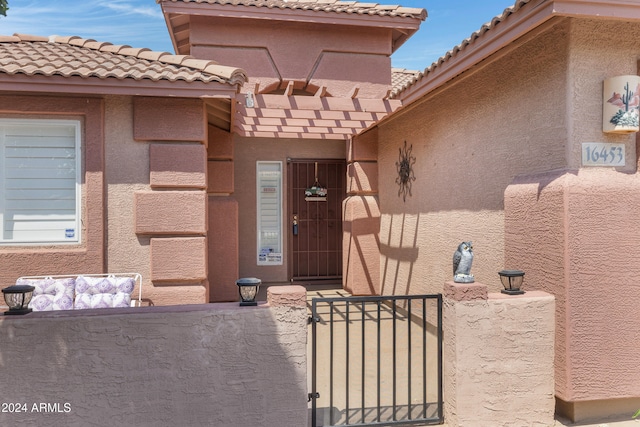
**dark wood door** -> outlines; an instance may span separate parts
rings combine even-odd
[[[288,164],[288,181],[289,251],[290,279],[297,280],[339,279],[342,275],[342,203],[346,195],[346,164],[344,160],[291,160]],[[318,183],[328,191],[326,197],[317,194],[305,195],[305,190],[313,186]]]

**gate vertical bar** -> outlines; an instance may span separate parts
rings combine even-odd
[[[366,349],[365,339],[366,335],[365,334],[365,304],[364,300],[361,304],[362,313],[361,318],[362,327],[361,330],[362,335],[361,339],[362,343],[361,350],[361,405],[362,416],[361,419],[361,423],[365,424],[365,376],[366,378],[365,369],[365,347]]]
[[[332,408],[334,404],[334,392],[333,394],[334,388],[334,303],[330,301],[329,305],[330,313],[330,361],[329,374],[330,378],[329,383],[329,396],[329,407]],[[333,411],[330,411],[330,425],[334,425]]]
[[[381,302],[379,299],[377,302],[377,421],[380,422],[381,418]]]
[[[438,338],[438,417],[441,422],[444,420],[443,405],[443,343],[442,336],[443,332],[442,299],[442,294],[438,294],[437,297],[438,304],[437,305],[437,311],[438,330],[437,334]]]
[[[317,323],[315,320],[317,316],[317,301],[314,299],[312,302],[312,311],[311,315],[312,331],[312,375],[311,394],[310,399],[312,402],[312,411],[311,415],[312,421],[312,427],[317,427],[317,401],[314,397],[317,390]]]
[[[411,390],[412,386],[412,369],[411,371],[412,363],[412,345],[411,323],[412,325],[411,316],[411,298],[407,302],[407,325],[408,333],[407,331],[408,339],[407,337],[408,343],[408,376],[407,380],[408,386],[408,419],[411,420],[412,418],[411,406],[412,398]]]
[[[427,338],[426,303],[426,298],[423,298],[422,303],[422,317],[423,339],[423,364],[422,368],[423,380],[423,418],[427,418]]]
[[[346,319],[345,323],[346,333],[346,380],[346,390],[345,409],[346,425],[350,424],[350,417],[349,394],[349,378],[350,374],[349,370],[350,362],[350,319],[349,321],[350,306],[349,299],[346,302]]]
[[[396,302],[394,299],[392,303],[393,305],[392,315],[393,323],[392,321],[393,339],[393,397],[393,409],[392,407],[393,415],[393,420],[397,421],[396,413],[397,397],[397,339],[397,332],[396,328],[397,312]]]

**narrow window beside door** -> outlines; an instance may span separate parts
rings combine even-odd
[[[30,244],[75,243],[80,242],[80,195],[81,179],[80,122],[76,120],[52,120],[0,119],[0,226],[0,244]]]
[[[282,265],[283,261],[282,240],[282,162],[269,162],[263,161],[257,163],[257,246],[258,250],[257,257],[257,265]]]

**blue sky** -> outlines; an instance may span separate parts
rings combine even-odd
[[[52,35],[72,35],[136,47],[145,47],[155,50],[174,52],[159,5],[153,0],[9,0],[8,17],[0,17],[0,35],[19,33],[47,36]],[[516,0],[376,0],[382,4],[400,4],[404,6],[426,8],[429,16],[422,24],[420,30],[392,56],[392,66],[422,71],[440,57],[506,8],[514,4]]]

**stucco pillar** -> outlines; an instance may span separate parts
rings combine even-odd
[[[347,192],[348,196],[343,203],[343,287],[353,295],[375,295],[380,294],[380,243],[379,239],[380,221],[380,214],[378,196],[378,171],[377,156],[378,130],[375,128],[349,141],[347,152]]]
[[[237,301],[238,297],[237,287],[235,283],[239,276],[239,203],[233,196],[235,187],[234,172],[234,147],[232,137],[230,133],[210,125],[208,129],[207,160],[208,226],[208,242],[209,302]]]
[[[238,301],[238,290],[235,282],[239,277],[238,204],[237,200],[227,197],[209,197],[208,202],[209,217],[208,244],[208,257],[209,285],[209,302]]]
[[[446,282],[444,287],[443,310],[444,345],[444,405],[445,418],[448,426],[482,427],[489,426],[545,426],[554,424],[554,323],[555,300],[553,296],[541,291],[528,291],[523,295],[511,296],[500,293],[487,293],[487,286],[481,283],[464,284]]]
[[[133,97],[133,134],[135,141],[149,146],[149,189],[134,192],[134,225],[136,235],[150,241],[150,270],[151,286],[143,290],[143,295],[154,305],[206,302],[207,284],[207,213],[206,110],[203,100],[148,97]]]
[[[631,416],[640,406],[640,354],[637,347],[640,318],[637,314],[640,266],[635,260],[636,243],[640,237],[640,175],[621,173],[612,169],[596,168],[577,170],[563,170],[517,177],[505,191],[505,266],[526,271],[525,285],[532,282],[537,288],[555,294],[557,302],[555,376],[559,412],[575,421],[594,420],[613,415]]]
[[[377,196],[349,196],[343,203],[343,281],[345,289],[354,295],[380,295],[380,262],[379,241],[380,217],[379,204]]]

